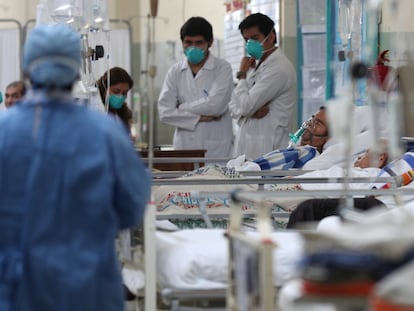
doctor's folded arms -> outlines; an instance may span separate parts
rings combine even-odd
[[[123,310],[124,296],[119,262],[116,254],[114,241],[119,230],[137,225],[141,221],[149,198],[151,181],[148,171],[136,152],[122,124],[102,113],[76,103],[71,95],[72,86],[78,78],[81,64],[80,35],[65,25],[36,26],[29,35],[24,45],[23,68],[25,75],[30,81],[32,88],[23,100],[0,115],[0,167],[0,303],[0,311],[26,311],[73,310],[80,311],[101,310],[116,311]]]
[[[173,145],[174,149],[206,149],[206,157],[213,158],[219,158],[230,157],[232,153],[233,143],[232,123],[228,107],[233,86],[232,70],[230,64],[226,61],[213,55],[210,50],[213,43],[213,32],[211,24],[202,17],[192,17],[185,22],[180,31],[181,42],[186,59],[177,63],[170,68],[165,78],[158,101],[158,111],[161,122],[175,127]]]

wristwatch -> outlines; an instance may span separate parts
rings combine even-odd
[[[240,71],[236,73],[236,77],[237,79],[241,79],[246,78],[246,72]]]

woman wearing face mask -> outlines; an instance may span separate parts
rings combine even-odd
[[[230,114],[238,123],[240,128],[236,137],[234,157],[244,154],[247,159],[254,159],[273,150],[284,148],[289,144],[289,132],[293,126],[294,110],[296,103],[296,73],[294,67],[282,51],[276,46],[277,40],[273,21],[266,15],[259,13],[248,15],[240,24],[239,28],[242,36],[246,42],[246,54],[241,60],[239,70],[236,77],[239,81],[233,92],[229,106]]]
[[[130,130],[132,119],[132,113],[125,102],[128,91],[133,87],[133,81],[130,75],[123,69],[119,67],[114,67],[109,70],[109,85],[108,82],[108,71],[96,82],[100,95],[103,105],[108,105],[108,113],[112,114],[116,116],[122,121],[129,132]]]
[[[175,127],[173,145],[175,149],[206,149],[206,157],[215,158],[231,157],[233,139],[231,118],[228,109],[228,105],[233,87],[233,82],[231,66],[227,61],[216,57],[209,50],[213,42],[212,26],[207,20],[201,17],[192,17],[181,26],[180,35],[185,59],[173,65],[169,70],[165,78],[158,102],[158,111],[161,122]]]

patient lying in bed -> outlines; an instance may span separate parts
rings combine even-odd
[[[278,169],[298,168],[319,170],[299,177],[343,177],[343,168],[338,165],[344,162],[345,147],[343,143],[335,143],[329,138],[326,123],[326,111],[322,108],[313,118],[308,128],[303,134],[301,144],[305,145],[293,149],[269,153],[260,158],[250,162],[246,161],[242,158],[236,159],[230,167],[223,167],[219,165],[203,167],[184,176],[179,179],[193,179],[244,178],[241,167],[247,170]],[[158,211],[164,214],[178,214],[192,211],[198,214],[199,200],[193,197],[192,193],[196,191],[222,192],[235,190],[236,185],[196,185],[189,186],[153,186],[153,193]],[[371,133],[367,130],[368,126],[363,117],[366,113],[366,107],[355,108],[358,127],[357,134],[354,139],[352,154],[356,156],[366,151],[371,145]],[[277,198],[272,202],[276,211],[291,211],[306,198],[292,196],[292,198]],[[319,189],[327,189],[327,184],[293,184],[288,186],[282,185],[269,186],[266,190],[296,190]],[[210,212],[225,213],[228,208],[228,199],[221,197],[212,197],[208,199],[207,206]],[[380,172],[379,168],[363,168],[353,171],[353,177],[376,177]],[[237,185],[242,190],[253,191],[257,190],[257,185]],[[338,189],[338,184],[334,184],[329,186]],[[246,205],[246,209],[251,208]]]
[[[306,222],[315,222],[321,220],[326,217],[335,215],[339,215],[341,211],[339,209],[341,201],[338,199],[309,199],[299,204],[295,210],[290,215],[287,228],[293,228]],[[414,153],[408,152],[394,161],[383,167],[376,176],[384,177],[395,176],[396,180],[396,186],[401,187],[414,189],[414,185],[412,182],[414,178]],[[363,211],[379,208],[393,209],[399,205],[406,206],[414,203],[414,196],[410,195],[400,196],[398,202],[393,195],[386,196],[382,195],[375,198],[354,198],[354,207],[356,210]],[[389,189],[391,185],[383,183],[366,183],[358,186],[359,189],[370,189],[374,188]]]
[[[308,170],[313,170],[326,169],[337,164],[343,163],[345,159],[345,144],[337,142],[329,135],[326,109],[322,106],[318,112],[304,125],[304,129],[299,145],[291,148],[281,149],[272,151],[252,161],[246,160],[244,154],[235,159],[230,160],[227,164],[227,167],[236,169],[237,171],[262,170],[284,170],[294,168]],[[359,125],[355,132],[357,133],[353,139],[352,156],[356,158],[370,147],[372,139],[366,119],[360,117],[366,115],[368,107],[355,107],[355,123]]]
[[[366,152],[357,158],[349,172],[349,177],[377,177],[388,162],[388,153],[385,151],[380,152],[379,154],[375,154],[368,149]],[[307,178],[317,177],[336,178],[340,178],[345,176],[345,171],[343,165],[335,165],[325,170],[315,170],[296,177]],[[343,184],[331,183],[318,184],[314,183],[312,184],[302,184],[298,186],[298,189],[309,190],[326,189],[337,189],[343,188]],[[364,183],[351,183],[348,188],[355,189],[368,189],[372,187],[370,184]]]
[[[235,178],[240,179],[245,177],[240,172],[218,165],[210,165],[195,170],[177,179],[190,180],[194,180],[195,185],[153,186],[153,197],[157,207],[157,211],[164,215],[183,214],[190,215],[192,214],[199,215],[200,199],[193,196],[195,192],[217,192],[223,194],[205,198],[205,202],[210,214],[223,214],[228,213],[229,201],[228,196],[222,195],[226,192],[230,193],[236,188],[247,191],[257,191],[257,185],[234,185],[230,184],[222,185],[197,185],[197,179],[222,179]],[[377,161],[376,167],[367,167],[366,161],[370,155],[367,153],[354,164],[361,167],[355,167],[352,172],[352,177],[374,177],[379,175],[381,171],[381,167],[385,165],[388,159],[385,153],[381,154]],[[337,189],[343,186],[340,184],[299,184],[292,182],[293,183],[276,185],[272,184],[266,186],[266,189],[271,191],[286,190],[302,190]],[[267,202],[274,205],[274,211],[292,211],[298,204],[307,199],[302,197],[295,197],[293,194],[290,198],[269,198]],[[310,177],[343,177],[344,169],[340,166],[335,166],[326,170],[319,170],[311,172],[298,176],[303,178]],[[353,184],[354,188],[368,187],[367,184]],[[250,206],[246,204],[243,208],[247,211],[254,209],[253,204]]]

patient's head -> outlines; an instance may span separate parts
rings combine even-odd
[[[359,156],[355,162],[354,161],[354,166],[357,167],[363,168],[374,167],[383,168],[388,162],[388,154],[387,152],[375,153],[368,149],[363,155]]]
[[[323,147],[329,138],[328,129],[326,110],[323,105],[316,114],[312,116],[310,120],[306,122],[306,128],[301,138],[301,146],[308,145],[315,147],[321,154]]]

